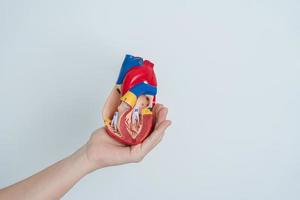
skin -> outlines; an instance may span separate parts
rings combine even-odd
[[[171,121],[166,119],[168,111],[167,108],[160,104],[156,104],[153,110],[156,120],[155,129],[147,139],[143,143],[133,146],[126,146],[116,141],[107,135],[104,128],[99,128],[93,132],[88,142],[85,144],[73,154],[32,176],[26,179],[0,190],[0,199],[5,199],[15,200],[23,199],[38,200],[42,199],[47,200],[59,199],[77,183],[81,178],[95,170],[110,166],[119,165],[129,163],[136,163],[141,161],[162,139],[167,128],[171,123]]]

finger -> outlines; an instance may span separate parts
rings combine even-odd
[[[158,111],[156,120],[155,129],[160,125],[160,123],[164,121],[164,119],[165,121],[168,113],[168,109],[165,107],[163,107]]]
[[[161,122],[153,133],[155,134],[153,135],[163,135],[166,129],[172,124],[171,120],[165,120]]]
[[[144,156],[154,148],[161,140],[163,136],[166,129],[171,125],[171,121],[169,120],[163,120],[156,129],[141,145],[141,152],[143,155]]]
[[[161,104],[156,104],[153,109],[152,114],[153,112],[153,126],[154,128],[157,120],[157,119],[159,111],[163,108],[163,105]]]
[[[153,111],[154,116],[157,118],[157,116],[161,109],[165,108],[164,107],[162,104],[157,104],[159,105],[155,106],[155,109]]]
[[[158,103],[156,104],[155,104],[152,111],[154,112],[152,113],[156,113],[157,109],[162,106],[164,105]]]

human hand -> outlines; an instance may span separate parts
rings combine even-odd
[[[139,162],[160,142],[164,135],[166,129],[171,123],[171,121],[166,119],[168,111],[168,109],[161,104],[156,104],[153,109],[153,111],[155,118],[155,126],[154,130],[143,142],[143,143],[132,146],[127,146],[115,140],[109,136],[106,132],[104,128],[100,128],[94,131],[85,147],[85,152],[92,171],[99,168],[116,165],[135,162]]]

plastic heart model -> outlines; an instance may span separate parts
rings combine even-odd
[[[152,113],[152,109],[155,103],[157,91],[157,80],[153,68],[154,64],[148,60],[144,60],[139,57],[135,57],[130,55],[126,55],[121,68],[116,84],[110,94],[104,106],[102,113],[106,130],[109,135],[118,141],[125,144],[130,145],[141,143],[152,131],[154,122],[154,117]]]

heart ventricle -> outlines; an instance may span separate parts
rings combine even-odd
[[[151,114],[142,114],[142,115],[138,124],[133,124],[131,120],[131,116],[132,110],[124,112],[120,117],[117,131],[110,126],[106,126],[107,133],[118,141],[128,145],[134,145],[140,143],[151,133],[152,129],[153,119],[153,115]]]

